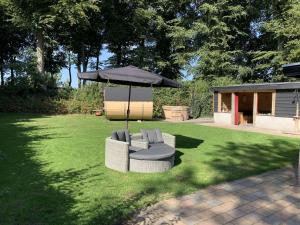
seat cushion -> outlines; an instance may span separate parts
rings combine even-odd
[[[168,158],[174,155],[175,153],[175,149],[165,144],[161,143],[157,144],[151,144],[149,148],[149,149],[142,150],[128,154],[131,159],[146,160],[158,160]]]
[[[144,149],[142,148],[133,146],[129,146],[129,151],[132,152],[136,152]]]
[[[154,143],[162,143],[164,142],[161,131],[159,131],[161,130],[157,128],[155,129],[142,129],[141,131],[143,139],[147,141],[149,144]]]

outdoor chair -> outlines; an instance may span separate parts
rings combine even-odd
[[[163,172],[173,167],[175,154],[175,136],[165,133],[161,133],[159,129],[154,129],[152,130],[142,130],[140,134],[132,134],[131,136],[127,130],[118,131],[112,133],[112,136],[106,139],[105,154],[105,163],[106,167],[119,171],[124,172],[128,171],[149,173],[154,172]]]

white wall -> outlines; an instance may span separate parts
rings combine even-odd
[[[232,116],[231,112],[226,113],[222,112],[215,112],[214,115],[214,122],[219,124],[223,124],[230,125],[232,124]]]
[[[297,130],[296,127],[295,123],[294,118],[288,118],[271,116],[267,116],[257,115],[256,118],[255,123],[255,127],[263,128],[267,129],[271,129],[275,130],[284,131],[294,132]]]

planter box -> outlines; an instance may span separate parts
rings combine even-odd
[[[166,120],[177,121],[181,121],[188,120],[189,118],[189,107],[185,106],[162,106],[164,114]]]
[[[101,116],[103,111],[104,110],[101,109],[97,110],[93,110],[93,114],[94,112],[96,116]]]

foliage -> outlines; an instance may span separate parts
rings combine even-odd
[[[187,81],[183,82],[183,86],[179,89],[163,88],[157,89],[153,89],[154,101],[154,117],[163,117],[162,107],[165,105],[188,106],[190,107],[190,113],[193,118],[203,117],[208,116],[212,116],[212,88],[216,86],[224,86],[241,83],[240,81],[229,77],[219,77],[212,80],[213,81],[208,81],[202,78],[192,81]]]
[[[0,38],[0,70],[1,86],[12,86],[18,91],[23,89],[50,90],[62,86],[59,73],[63,67],[69,69],[69,80],[72,80],[72,69],[75,65],[78,72],[105,67],[125,66],[131,64],[183,82],[185,87],[179,90],[173,89],[155,89],[154,115],[161,116],[162,110],[161,106],[165,104],[186,105],[190,106],[193,118],[211,114],[211,94],[209,90],[212,86],[229,84],[237,82],[255,82],[284,81],[288,79],[283,76],[281,66],[283,64],[300,60],[300,38],[299,34],[300,14],[300,4],[298,0],[267,1],[235,1],[231,0],[201,1],[182,0],[178,1],[164,0],[145,1],[132,0],[124,1],[106,0],[102,1],[86,0],[60,0],[56,1],[38,0],[0,0],[0,32],[4,34]],[[85,113],[91,112],[92,108],[98,108],[101,103],[97,99],[100,95],[94,87],[88,86],[82,90],[73,90],[71,99],[63,99],[68,112]],[[100,62],[100,55],[103,45],[114,54],[106,62]],[[184,81],[185,75],[191,76],[191,81]],[[78,81],[79,88],[82,81]]]
[[[296,0],[287,0],[279,4],[273,4],[277,8],[277,12],[272,15],[272,18],[267,21],[261,26],[261,30],[262,36],[267,36],[269,42],[271,39],[271,43],[267,43],[262,49],[259,49],[253,53],[254,59],[253,59],[257,64],[256,69],[256,73],[265,73],[268,78],[274,81],[283,81],[287,79],[283,77],[281,65],[292,62],[296,62],[300,60],[300,32],[299,34],[300,26],[300,2]]]
[[[72,114],[76,113],[89,114],[93,113],[93,110],[101,109],[103,106],[103,94],[102,89],[103,85],[98,83],[89,83],[79,89],[74,89],[67,87],[49,90],[32,88],[26,88],[27,82],[31,82],[25,77],[17,79],[18,85],[13,87],[11,86],[1,88],[0,91],[1,95],[0,112],[27,112],[53,114],[62,114],[67,113]],[[159,118],[163,117],[163,105],[189,106],[193,118],[208,116],[212,116],[212,93],[211,88],[215,86],[223,86],[240,83],[238,81],[228,77],[219,77],[212,81],[208,81],[203,79],[199,79],[192,81],[186,81],[182,83],[182,88],[153,88],[153,100],[154,106],[153,113],[154,117]]]
[[[71,97],[67,100],[65,102],[67,109],[69,113],[92,113],[93,110],[99,109],[102,107],[103,103],[103,95],[102,89],[100,84],[94,83],[86,85],[80,89],[76,90],[73,90],[72,93]]]
[[[178,89],[172,88],[159,88],[153,89],[153,100],[154,104],[153,108],[153,113],[154,117],[162,117],[163,115],[163,111],[162,107],[165,105],[171,105],[180,106],[178,105],[188,106],[190,102],[190,92],[188,82],[183,82],[183,87]]]
[[[1,223],[8,225],[19,224],[45,224],[96,225],[103,224],[107,225],[124,224],[126,219],[139,208],[143,208],[152,203],[173,196],[177,197],[211,185],[237,179],[288,166],[295,162],[298,156],[299,140],[285,137],[255,133],[243,132],[191,124],[155,122],[130,122],[130,132],[139,132],[141,128],[151,128],[158,127],[164,132],[176,135],[176,147],[177,151],[174,168],[168,172],[162,173],[145,174],[131,173],[124,174],[106,168],[104,155],[105,138],[111,135],[112,131],[125,127],[123,121],[107,121],[100,117],[79,115],[57,116],[52,116],[17,114],[0,114],[0,197],[1,201],[0,208]]]
[[[0,88],[0,112],[15,112],[30,113],[53,114],[64,114],[68,113],[67,108],[64,102],[64,99],[69,98],[69,90],[59,90],[55,89],[46,91],[42,89],[38,91],[35,89],[23,89],[20,85],[19,88],[14,87]]]

